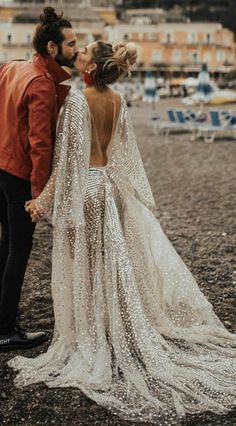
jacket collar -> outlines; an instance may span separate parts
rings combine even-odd
[[[61,66],[57,64],[55,60],[49,56],[44,56],[39,54],[35,54],[32,59],[33,62],[42,67],[43,71],[49,74],[54,81],[57,95],[57,109],[58,114],[70,90],[70,86],[66,84],[59,84],[71,78],[70,74],[65,71]]]
[[[44,55],[41,55],[37,53],[33,56],[32,61],[39,64],[45,69],[47,70],[57,85],[58,84],[62,82],[71,78],[70,74],[63,69],[52,57]]]

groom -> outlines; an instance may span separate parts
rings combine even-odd
[[[11,350],[29,348],[36,346],[48,339],[44,332],[32,333],[25,332],[16,325],[16,318],[25,271],[32,246],[33,235],[35,226],[31,221],[29,214],[25,212],[24,205],[27,200],[37,197],[44,187],[49,177],[50,173],[57,118],[59,111],[69,91],[69,86],[59,84],[71,76],[60,67],[64,65],[72,68],[77,55],[77,41],[70,22],[55,13],[54,8],[46,7],[40,18],[40,22],[35,31],[33,42],[36,53],[30,61],[14,61],[0,67],[0,167],[0,339],[0,352]]]

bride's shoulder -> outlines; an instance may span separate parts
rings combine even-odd
[[[77,91],[73,91],[73,93],[71,93],[67,96],[66,103],[67,107],[74,108],[84,108],[84,106],[86,102],[86,100],[82,92],[78,90]]]
[[[78,90],[74,91],[68,95],[67,99],[69,102],[73,102],[84,101],[84,96],[82,92]]]
[[[121,102],[122,104],[124,100],[124,98],[123,94],[119,91],[112,88],[113,89],[110,89],[114,97],[120,100]]]
[[[123,109],[125,108],[126,110],[127,106],[127,105],[125,97],[126,96],[122,95],[124,94],[118,91],[113,89],[113,91],[117,97],[118,98],[120,99],[121,108]]]

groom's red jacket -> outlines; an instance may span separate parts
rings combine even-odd
[[[13,61],[0,67],[0,169],[4,170],[13,175],[31,181],[32,191],[32,197],[37,197],[45,186],[50,175],[53,149],[56,129],[56,123],[59,111],[69,91],[69,86],[59,84],[70,78],[70,75],[66,72],[50,57],[42,56],[36,53],[30,61]]]

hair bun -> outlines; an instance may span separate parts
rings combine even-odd
[[[137,49],[134,43],[126,43],[122,41],[119,41],[112,44],[112,48],[114,53],[113,58],[119,67],[123,68],[124,72],[128,72],[129,73],[133,65],[136,63],[137,59]]]
[[[61,15],[57,15],[53,7],[47,7],[43,9],[43,13],[40,16],[40,20],[44,25],[50,23],[56,22],[60,20],[63,14],[61,12]]]

